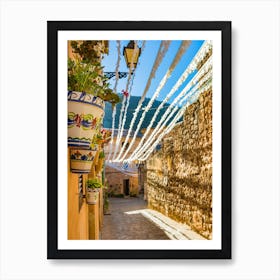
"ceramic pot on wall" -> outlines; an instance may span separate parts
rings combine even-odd
[[[92,149],[86,149],[74,148],[70,149],[70,168],[72,173],[78,173],[83,174],[92,172],[91,171],[91,169],[94,158],[95,158],[98,147],[96,146]]]
[[[72,146],[76,147],[89,148],[93,137],[97,132],[99,125],[103,120],[105,103],[101,98],[83,92],[69,91],[68,94],[68,146]]]
[[[97,203],[99,198],[99,189],[95,189],[89,188],[88,187],[86,196],[87,204],[92,204],[90,205],[94,204],[93,205]]]

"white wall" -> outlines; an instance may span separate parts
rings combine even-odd
[[[1,98],[0,102],[1,126],[1,209],[0,279],[7,279],[256,279],[280,279],[279,260],[279,144],[279,9],[279,1],[163,1],[125,1],[121,2],[103,0],[99,2],[86,1],[9,1],[1,0]],[[121,261],[67,260],[54,261],[46,260],[46,135],[46,99],[46,20],[232,20],[233,28],[233,77],[233,139],[233,189],[232,193],[233,207],[233,259],[225,261],[205,260],[171,260]],[[34,141],[37,133],[38,140]]]

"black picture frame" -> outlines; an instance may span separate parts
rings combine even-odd
[[[60,21],[47,21],[47,80],[47,90],[48,94],[47,101],[47,111],[48,115],[47,132],[48,169],[47,210],[47,258],[50,259],[231,259],[231,21],[186,21],[182,22],[168,21]],[[94,30],[166,30],[170,31],[174,30],[216,30],[221,31],[222,36],[221,40],[222,44],[221,48],[222,52],[222,104],[221,153],[222,173],[221,212],[221,249],[189,250],[96,250],[84,250],[80,249],[74,250],[64,250],[58,249],[58,142],[58,103],[57,99],[58,93],[58,31],[77,30],[77,31]]]

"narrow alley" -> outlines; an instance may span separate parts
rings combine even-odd
[[[149,240],[188,239],[186,240],[195,239],[204,239],[203,237],[193,231],[188,226],[176,222],[156,211],[147,208],[146,202],[140,197],[130,197],[126,198],[110,198],[110,208],[109,215],[104,215],[104,222],[101,234],[101,239],[106,240]]]
[[[69,40],[67,44],[68,56],[68,157],[68,240],[199,240],[203,239],[212,240],[213,225],[212,208],[212,130],[212,54],[213,44],[211,40],[176,40],[172,41],[156,40],[144,40]],[[143,73],[147,82],[146,90],[140,95],[144,83],[133,74],[137,69],[138,73]],[[150,83],[162,63],[162,73]],[[118,71],[111,72],[115,59]],[[165,59],[162,53],[163,48],[166,55]],[[161,80],[162,75],[169,78]],[[146,65],[152,68],[150,73]],[[126,68],[130,72],[123,72]],[[162,89],[164,94],[159,95]]]
[[[146,202],[140,198],[110,198],[110,215],[105,215],[103,228],[101,232],[101,238],[104,240],[114,240],[119,239],[126,240],[139,239],[137,240],[159,239],[157,240],[169,239],[162,229],[158,227],[152,222],[139,213],[131,214],[128,212],[145,209],[146,207]]]

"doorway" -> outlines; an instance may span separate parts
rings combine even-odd
[[[126,196],[129,195],[129,179],[124,179],[123,182],[124,189],[124,193]]]

